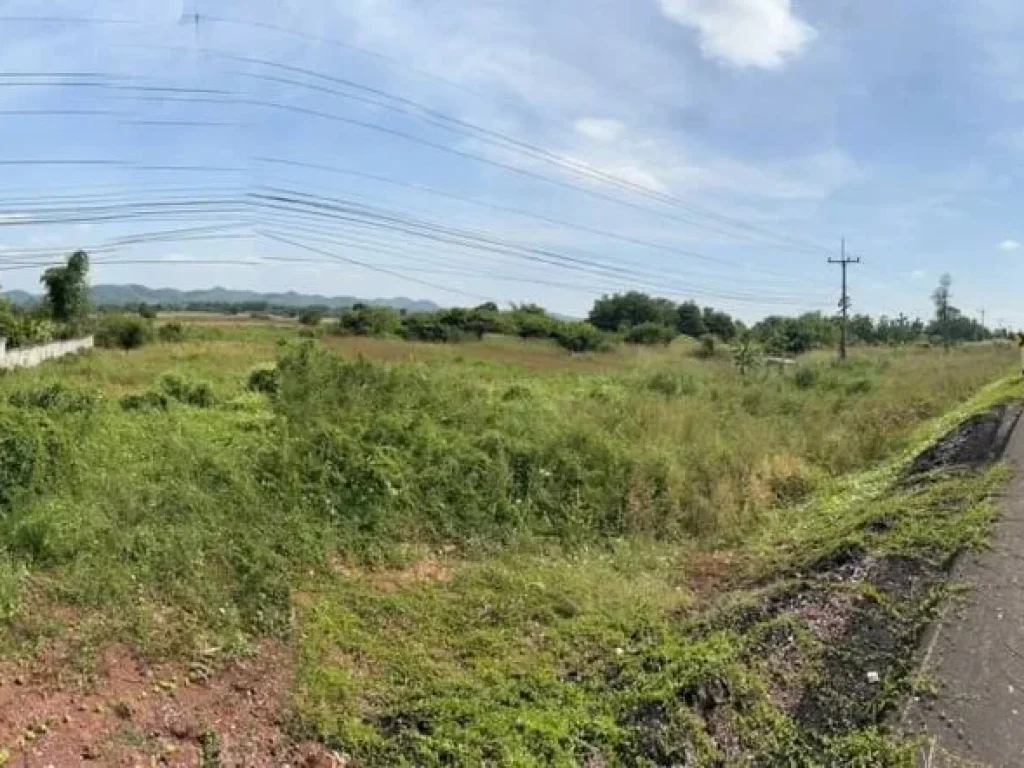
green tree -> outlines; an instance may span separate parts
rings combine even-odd
[[[655,323],[666,325],[674,325],[675,305],[667,299],[650,297],[648,294],[632,291],[624,294],[606,295],[596,301],[588,317],[590,324],[601,330],[612,332],[623,330],[645,323]]]
[[[694,301],[687,301],[679,305],[677,312],[677,317],[676,324],[680,333],[695,338],[700,338],[708,332],[703,313],[699,306]]]
[[[364,336],[384,336],[396,334],[402,329],[402,316],[393,309],[386,307],[372,307],[362,304],[353,307],[341,313],[337,327],[339,333]]]
[[[706,331],[724,341],[731,341],[737,334],[737,328],[736,323],[730,315],[724,312],[717,311],[710,307],[706,307],[703,312],[703,318]]]
[[[53,319],[60,322],[69,323],[82,319],[88,312],[88,288],[89,256],[84,250],[73,252],[64,266],[47,268],[40,279],[46,290],[46,306]]]
[[[305,309],[298,316],[298,322],[305,326],[316,326],[320,324],[324,316],[324,312],[314,309]]]
[[[874,343],[877,339],[875,324],[873,320],[870,316],[863,314],[858,314],[850,318],[848,326],[850,339],[866,343]]]

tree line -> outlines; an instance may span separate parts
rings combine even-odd
[[[636,291],[598,297],[585,321],[558,317],[536,304],[513,305],[504,311],[491,301],[471,308],[457,307],[419,313],[361,304],[334,313],[326,307],[276,307],[263,301],[234,304],[191,304],[185,309],[265,316],[276,314],[295,317],[305,326],[317,326],[329,317],[332,321],[327,327],[337,333],[368,336],[391,336],[426,342],[453,342],[480,339],[489,334],[511,335],[526,339],[548,339],[573,352],[598,351],[616,342],[643,345],[668,344],[681,335],[702,341],[702,349],[712,352],[718,342],[757,346],[771,354],[797,355],[816,348],[829,348],[838,345],[842,327],[840,317],[811,311],[797,316],[770,315],[749,327],[727,312],[691,301],[676,302]],[[159,308],[165,311],[183,308],[141,304],[95,315],[90,308],[88,287],[89,257],[84,251],[75,251],[63,265],[46,269],[40,280],[46,290],[43,303],[23,310],[8,302],[0,302],[0,331],[12,348],[95,331],[101,343],[109,337],[114,346],[132,347],[143,343]],[[925,342],[949,344],[1009,336],[1008,331],[993,332],[952,305],[952,279],[944,274],[931,296],[936,312],[931,320],[856,314],[848,320],[849,343],[892,345]]]

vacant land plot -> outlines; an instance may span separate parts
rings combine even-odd
[[[65,765],[85,756],[112,764],[158,758],[176,764],[532,765],[819,764],[898,764],[910,752],[877,729],[885,710],[914,684],[908,666],[915,636],[940,597],[949,556],[982,540],[991,515],[988,494],[1002,481],[999,468],[904,478],[908,458],[964,416],[1021,394],[1006,377],[1017,355],[1009,346],[862,351],[841,368],[825,358],[802,361],[794,372],[739,374],[729,359],[697,360],[686,347],[571,357],[549,346],[497,338],[449,347],[333,337],[302,339],[297,328],[224,326],[129,353],[103,352],[0,378],[0,736],[6,754]]]

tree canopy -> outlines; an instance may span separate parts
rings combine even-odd
[[[46,288],[46,306],[53,319],[59,322],[70,323],[83,318],[88,312],[89,305],[88,292],[89,256],[84,250],[78,250],[69,257],[65,265],[47,269],[39,280]]]

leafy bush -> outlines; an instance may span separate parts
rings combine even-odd
[[[363,336],[385,336],[398,334],[402,326],[402,317],[397,311],[386,307],[372,307],[364,305],[359,305],[343,312],[340,316],[336,328],[339,333]]]
[[[298,321],[301,325],[313,327],[320,324],[324,317],[324,312],[320,310],[305,310],[299,314]]]
[[[177,343],[185,340],[185,328],[181,322],[169,322],[159,327],[157,331],[157,337],[161,342],[170,343]]]
[[[11,394],[8,399],[11,405],[24,408],[29,407],[64,412],[83,412],[92,410],[95,406],[97,398],[94,393],[77,389],[61,381],[56,381],[37,388],[17,391]]]
[[[264,365],[254,368],[249,375],[247,381],[247,387],[250,391],[268,394],[276,394],[279,389],[279,374],[277,366],[273,365]]]
[[[468,335],[466,331],[462,326],[443,322],[441,317],[436,314],[415,314],[404,317],[402,322],[401,335],[408,340],[440,343],[445,342],[457,342],[465,340]]]
[[[142,303],[138,309],[139,316],[148,320],[155,320],[158,314],[156,309],[145,303]]]
[[[103,314],[100,319],[95,335],[95,342],[99,347],[127,350],[137,349],[147,343],[152,337],[152,323],[136,315],[118,314]]]
[[[647,322],[631,327],[627,332],[624,339],[627,343],[647,345],[670,344],[677,334],[674,328],[660,323],[652,322]]]
[[[41,414],[21,409],[5,409],[0,412],[0,509],[10,509],[14,503],[25,495],[42,490],[51,484],[58,474],[59,463],[66,450],[66,446],[54,424]]]
[[[123,396],[120,400],[120,404],[121,408],[127,411],[139,411],[166,410],[169,403],[167,396],[159,392],[151,391],[140,393],[130,393]]]
[[[669,397],[681,395],[694,395],[698,390],[698,383],[692,376],[671,371],[663,370],[650,375],[644,382],[647,389]]]
[[[0,336],[6,337],[8,349],[43,344],[52,340],[56,336],[57,326],[49,319],[18,310],[8,302],[0,302]]]
[[[210,407],[215,403],[212,388],[209,383],[201,381],[192,381],[187,378],[175,373],[164,373],[159,380],[159,390],[168,397],[184,404],[202,408]]]
[[[793,379],[794,383],[799,389],[806,390],[813,388],[819,380],[819,372],[815,367],[798,367]]]
[[[716,354],[717,342],[715,336],[708,334],[701,337],[699,346],[695,353],[698,358],[705,359],[710,359],[714,358]]]
[[[553,335],[557,344],[570,352],[580,352],[599,351],[609,348],[609,343],[604,334],[592,325],[582,322],[569,322],[558,325],[555,329]]]

